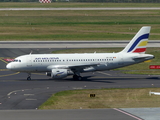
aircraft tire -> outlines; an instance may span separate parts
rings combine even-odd
[[[81,76],[73,75],[73,79],[76,80],[82,80],[82,77]]]
[[[77,80],[78,75],[77,77],[77,75],[73,75],[73,79],[76,80]]]
[[[30,81],[31,79],[31,77],[27,77],[27,81]]]
[[[82,77],[80,76],[78,76],[78,80],[81,81],[82,79]]]

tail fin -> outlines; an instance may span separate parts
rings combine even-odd
[[[121,52],[128,53],[145,53],[148,41],[150,31],[151,27],[149,26],[145,26],[141,28],[138,32],[129,43]]]

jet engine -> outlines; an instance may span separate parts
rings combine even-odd
[[[68,70],[66,69],[52,69],[51,74],[51,78],[56,79],[61,79],[67,77],[68,73]]]

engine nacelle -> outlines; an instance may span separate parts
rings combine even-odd
[[[66,69],[52,69],[51,74],[51,78],[56,79],[61,79],[67,77],[68,73],[68,70]]]

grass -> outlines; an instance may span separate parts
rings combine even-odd
[[[150,97],[149,93],[150,91],[159,92],[160,90],[160,88],[147,88],[133,89],[127,88],[129,89],[109,89],[89,90],[77,90],[71,91],[73,90],[68,91],[64,91],[57,93],[53,95],[44,103],[38,108],[41,109],[80,109],[99,108],[131,108],[150,107],[160,107],[160,98],[159,96],[151,95]],[[95,98],[91,98],[90,99],[89,94],[95,94],[96,96]]]
[[[129,74],[142,74],[155,75],[157,75],[155,74],[160,75],[160,71],[157,69],[158,70],[153,69],[149,69],[149,66],[152,65],[160,65],[160,60],[159,62],[160,56],[159,51],[160,53],[160,48],[147,48],[147,52],[145,53],[149,54],[153,54],[155,57],[155,58],[148,62],[138,63],[140,64],[131,65],[129,66],[116,69],[114,70],[118,70],[124,73]],[[122,50],[124,48],[83,48],[79,49],[67,49],[56,51],[54,51],[52,52],[56,54],[61,53],[94,53],[96,51],[98,53],[107,53],[118,52]]]
[[[150,38],[152,40],[159,40],[160,36],[160,25],[159,27],[160,21],[160,10],[142,10],[128,11],[124,10],[120,11],[106,11],[104,10],[96,11],[91,11],[0,11],[0,40],[130,40],[135,34],[142,26],[152,26]]]

